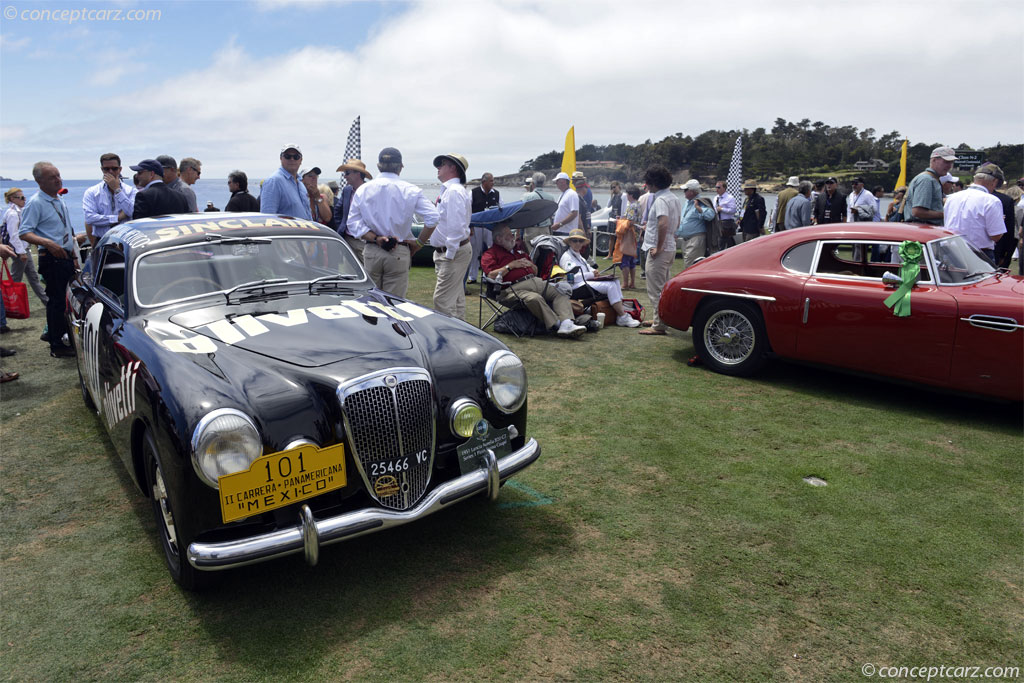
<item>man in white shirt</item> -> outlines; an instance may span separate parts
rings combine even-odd
[[[104,180],[85,191],[82,202],[86,231],[90,243],[94,246],[103,235],[113,227],[124,221],[131,220],[133,214],[135,197],[137,191],[133,185],[121,181],[121,161],[118,155],[113,153],[105,153],[100,158],[100,165]]]
[[[434,310],[465,320],[465,291],[463,279],[473,257],[473,247],[470,240],[471,195],[465,189],[467,161],[463,156],[456,154],[444,154],[436,157],[433,162],[438,171],[437,176],[442,183],[442,192],[437,205],[439,216],[436,226],[425,227],[418,238],[420,243],[429,242],[435,249],[433,257],[437,279],[433,299]]]
[[[667,326],[661,321],[658,310],[661,292],[668,280],[676,252],[675,233],[680,224],[682,209],[681,201],[669,189],[673,178],[666,168],[656,165],[647,170],[644,180],[649,190],[654,190],[654,199],[648,212],[648,220],[644,237],[643,250],[648,253],[646,287],[653,314],[653,322],[651,327],[639,333],[647,335],[667,335]]]
[[[949,196],[944,207],[944,226],[947,230],[962,235],[965,240],[984,253],[994,262],[994,245],[1006,231],[1003,215],[1002,204],[993,194],[997,186],[997,178],[1003,176],[1002,170],[994,164],[987,163],[979,166],[974,175],[974,182],[962,192],[958,192]]]
[[[873,195],[866,190],[864,180],[860,177],[855,177],[852,182],[852,189],[850,193],[847,197],[847,222],[858,222],[871,221],[875,211],[875,199]]]
[[[364,265],[374,283],[379,289],[399,297],[406,297],[412,254],[421,247],[412,234],[411,225],[415,214],[421,217],[426,229],[437,225],[439,215],[433,204],[426,199],[418,187],[398,178],[403,167],[401,152],[389,146],[379,153],[378,168],[381,172],[378,177],[360,186],[355,192],[348,219],[348,230],[353,237],[362,239],[367,243],[363,253]]]
[[[560,193],[557,209],[552,220],[551,233],[567,235],[570,231],[578,226],[579,208],[579,199],[578,194],[570,189],[570,177],[564,172],[560,172],[555,178],[554,182]]]

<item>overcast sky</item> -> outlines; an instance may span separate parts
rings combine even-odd
[[[458,152],[469,158],[469,177],[516,172],[524,160],[563,146],[566,130],[575,125],[577,144],[642,143],[679,132],[694,136],[708,129],[771,128],[776,117],[899,132],[914,142],[983,145],[1024,142],[1024,4],[1013,1],[833,2],[544,1],[443,0],[419,2],[233,1],[125,2],[0,0],[0,175],[24,179],[36,160],[52,160],[66,179],[99,178],[98,156],[110,150],[120,154],[125,165],[163,153],[200,158],[205,179],[239,168],[258,179],[274,171],[282,143],[297,142],[305,152],[304,166],[320,165],[330,178],[342,160],[350,122],[362,116],[362,155],[372,170],[381,147],[397,146],[405,157],[405,178],[433,178],[432,158],[440,152]],[[120,21],[92,16],[44,18],[46,9],[120,11]],[[157,9],[159,15],[127,22],[128,12]]]

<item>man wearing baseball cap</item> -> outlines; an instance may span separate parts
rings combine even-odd
[[[130,169],[137,172],[139,185],[142,189],[135,196],[132,219],[180,213],[190,213],[187,198],[181,193],[176,191],[166,184],[163,177],[164,169],[162,163],[154,159],[147,159],[142,161],[137,165],[130,166]]]
[[[939,179],[950,170],[956,158],[955,151],[948,147],[938,147],[931,152],[929,167],[912,179],[908,187],[904,208],[904,221],[938,225],[942,225],[944,220],[942,187]]]
[[[576,192],[570,190],[570,176],[564,172],[560,172],[554,179],[555,184],[561,194],[558,200],[558,206],[552,219],[551,232],[555,234],[567,235],[573,228],[577,227],[579,212],[579,197]]]
[[[425,198],[418,187],[398,178],[403,168],[401,151],[388,146],[379,152],[378,163],[379,177],[362,185],[355,191],[347,223],[349,234],[366,242],[363,254],[364,266],[377,288],[399,297],[406,297],[412,255],[421,246],[414,237],[411,228],[414,215],[419,215],[427,229],[438,224],[439,215],[433,204]]]
[[[304,169],[299,172],[299,177],[307,192],[311,218],[316,222],[326,225],[331,225],[332,217],[332,210],[330,201],[322,194],[319,188],[319,180],[322,170],[315,166],[309,169]]]
[[[963,191],[950,195],[945,206],[945,229],[963,236],[965,240],[984,253],[994,263],[994,247],[1006,231],[1003,216],[1002,204],[994,195],[999,179],[1003,177],[1003,172],[996,164],[986,163],[978,167],[974,176],[974,182]]]
[[[298,145],[286,144],[282,149],[279,156],[282,166],[263,183],[260,198],[260,210],[265,213],[279,214],[312,220],[308,194],[305,185],[301,182],[298,173],[303,158],[301,150]]]

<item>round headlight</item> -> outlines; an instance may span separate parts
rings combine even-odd
[[[218,480],[220,476],[246,470],[250,467],[253,461],[262,455],[262,444],[257,429],[249,417],[240,411],[232,409],[218,409],[204,416],[199,422],[193,434],[192,443],[192,459],[194,468],[204,483],[216,489],[219,488]]]
[[[506,413],[513,413],[521,407],[527,396],[527,383],[525,369],[520,359],[510,351],[499,351],[494,353],[489,357],[485,368],[488,396],[498,409]]]
[[[482,409],[473,401],[466,398],[462,398],[453,403],[451,409],[451,426],[453,433],[464,438],[468,438],[473,435],[475,426],[482,418]]]

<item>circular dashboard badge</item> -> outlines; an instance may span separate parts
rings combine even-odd
[[[397,378],[393,375],[387,375],[384,380],[385,384],[390,388],[394,388],[398,384]]]

